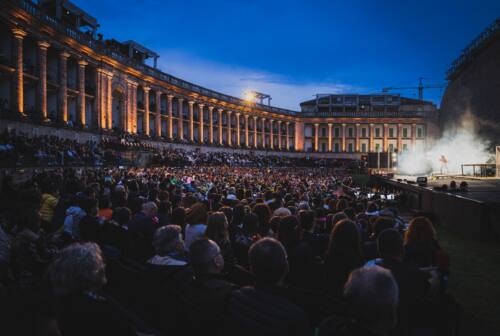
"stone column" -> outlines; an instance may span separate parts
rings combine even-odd
[[[149,136],[150,134],[149,122],[150,118],[149,119],[150,106],[149,97],[150,87],[145,86],[143,87],[144,97],[144,105],[143,126],[143,131],[145,135]]]
[[[282,148],[282,132],[281,125],[282,121],[280,120],[277,121],[278,125],[278,149],[281,150]]]
[[[128,114],[127,121],[128,127],[127,132],[133,134],[137,133],[137,91],[138,83],[131,80],[127,80],[128,88],[128,96],[127,94],[128,102],[128,111],[127,116]]]
[[[374,124],[370,123],[369,125],[370,127],[370,129],[369,134],[370,132],[369,141],[369,152],[374,152]]]
[[[257,138],[258,134],[257,123],[257,118],[258,118],[257,116],[253,116],[254,122],[254,138],[253,136],[254,147],[257,148],[257,143],[258,145]]]
[[[208,107],[209,111],[209,143],[212,144],[213,144],[213,139],[214,141],[213,134],[213,112],[214,106],[210,106]]]
[[[238,147],[241,145],[240,140],[240,117],[241,113],[239,112],[237,112],[236,115],[236,143]]]
[[[195,102],[193,101],[188,101],[189,122],[189,140],[192,142],[194,142],[194,114],[193,107]]]
[[[96,116],[97,122],[97,127],[101,129],[106,127],[103,123],[102,99],[102,69],[98,68],[96,68],[96,83],[95,99],[94,104],[95,110],[97,117]],[[124,131],[127,131],[128,124],[125,124]],[[129,90],[127,85],[127,87],[127,95],[128,97],[128,92]]]
[[[289,130],[290,126],[290,122],[286,122],[286,149],[289,150],[290,148]]]
[[[346,152],[346,125],[344,122],[342,125],[342,152]]]
[[[184,138],[184,127],[183,108],[183,103],[184,99],[182,98],[177,98],[178,102],[178,138],[181,140],[185,139]]]
[[[231,111],[227,111],[227,143],[230,147],[232,144],[232,131],[231,120],[231,116],[232,112]]]
[[[79,60],[78,63],[79,68],[78,69],[78,85],[79,93],[78,97],[77,114],[77,125],[84,127],[86,124],[86,106],[85,83],[85,68],[88,63],[84,60]]]
[[[330,123],[328,123],[328,151],[331,152],[332,152],[332,126],[334,126]]]
[[[359,129],[360,125],[358,122],[355,126],[355,137],[356,135],[355,144],[355,151],[358,152],[360,151],[360,146],[359,133]]]
[[[13,95],[15,98],[15,105],[11,107],[22,116],[24,116],[24,91],[23,78],[24,74],[23,63],[23,40],[27,33],[20,29],[16,28],[12,30],[14,38],[14,56],[15,68],[14,87],[15,95]]]
[[[388,124],[384,123],[383,126],[383,150],[384,152],[388,151]]]
[[[167,126],[168,136],[171,141],[173,138],[173,100],[174,96],[170,94],[168,96],[167,94],[167,99],[168,119],[168,128]]]
[[[317,152],[319,148],[319,124],[317,123],[314,124],[315,129],[314,142],[314,151]]]
[[[299,120],[295,121],[295,136],[294,140],[295,144],[295,147],[294,147],[296,151],[303,151],[304,149],[304,122],[302,121],[297,121]]]
[[[45,121],[48,117],[47,108],[47,50],[50,46],[49,42],[43,41],[38,41],[37,44],[39,48],[38,52],[39,60],[39,71],[38,94],[38,107],[40,114],[40,119]]]
[[[155,93],[155,103],[156,107],[155,122],[155,133],[156,137],[160,138],[162,135],[162,129],[161,108],[161,93],[162,92],[157,89]]]
[[[270,131],[269,135],[270,141],[270,149],[273,149],[274,147],[274,136],[273,132],[274,134],[273,127],[273,120],[271,119],[269,119]]]
[[[223,140],[222,123],[222,115],[223,109],[219,108],[218,111],[218,136],[219,144],[221,145],[223,144]]]
[[[198,123],[199,138],[198,140],[200,144],[203,144],[204,142],[204,104],[198,104],[199,110],[199,125]]]
[[[261,119],[262,123],[262,133],[261,131],[262,139],[262,148],[266,148],[266,144],[265,139],[266,141],[265,132],[265,124],[266,118],[263,118]]]
[[[67,92],[67,60],[70,55],[67,51],[62,51],[59,55],[59,80],[58,103],[58,109],[59,107],[58,120],[60,122],[67,123],[68,119],[68,115]]]
[[[111,130],[113,128],[112,119],[112,83],[113,73],[109,72],[107,74],[107,128]]]
[[[245,114],[244,116],[245,122],[245,146],[248,147],[249,147],[250,143],[249,145],[249,115]]]
[[[398,124],[397,139],[397,145],[398,153],[401,153],[402,151],[402,124]]]

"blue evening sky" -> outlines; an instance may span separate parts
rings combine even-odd
[[[444,83],[447,68],[465,46],[500,15],[500,0],[422,0],[418,1],[394,0],[308,0],[218,0],[206,1],[184,0],[75,0],[75,3],[95,17],[101,25],[100,31],[107,38],[122,40],[134,40],[160,53],[159,68],[169,73],[200,85],[232,95],[241,96],[245,90],[252,89],[271,94],[273,105],[299,110],[299,102],[312,98],[315,93],[374,93],[388,86],[416,86],[420,77],[425,77],[428,84]],[[424,97],[439,104],[444,89],[432,89],[424,92]],[[402,95],[417,97],[417,90],[403,90]]]

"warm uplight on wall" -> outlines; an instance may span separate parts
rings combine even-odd
[[[256,98],[257,98],[255,92],[253,91],[245,91],[244,94],[244,98],[246,101],[255,102]]]

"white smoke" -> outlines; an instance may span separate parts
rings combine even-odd
[[[480,137],[476,132],[476,122],[474,117],[469,113],[465,113],[460,122],[457,126],[449,127],[443,132],[443,136],[435,141],[427,149],[421,146],[405,152],[400,155],[398,165],[399,172],[405,174],[425,174],[434,173],[461,174],[462,170],[461,164],[473,164],[486,163],[492,157],[492,153],[488,152],[489,143]],[[443,155],[448,162],[446,166],[439,160]],[[465,167],[464,173],[471,170]]]

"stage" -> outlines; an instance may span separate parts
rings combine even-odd
[[[418,176],[398,175],[391,177],[376,175],[372,175],[372,180],[375,186],[389,190],[400,195],[401,206],[409,210],[432,217],[436,223],[473,238],[483,240],[500,241],[500,179],[489,178],[485,179],[470,178],[461,176],[441,176],[437,178],[429,176],[426,186],[420,186],[415,183]],[[449,187],[451,181],[455,181],[458,189],[462,181],[467,182],[467,191],[452,191]],[[448,185],[447,190],[437,189],[444,185]]]

